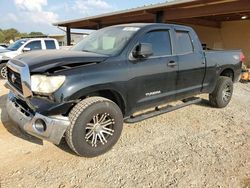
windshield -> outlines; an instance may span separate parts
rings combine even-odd
[[[124,27],[120,26],[122,27],[112,27],[106,28],[96,31],[92,33],[86,37],[80,42],[74,46],[71,50],[78,51],[84,51],[97,53],[107,55],[114,55],[118,53],[125,46],[129,40],[140,28],[138,27]]]
[[[7,49],[13,51],[15,51],[19,49],[27,40],[23,39],[19,39],[21,40],[18,40],[15,42],[9,45]]]

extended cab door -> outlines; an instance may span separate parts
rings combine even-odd
[[[44,49],[48,50],[59,49],[59,48],[58,44],[56,40],[48,39],[44,39],[44,43],[45,47]]]
[[[178,66],[179,64],[177,79],[177,91],[176,95],[177,99],[185,98],[192,96],[201,92],[204,77],[205,73],[205,60],[198,37],[192,29],[185,28],[176,26],[174,33],[175,39],[176,49],[176,53],[178,57]]]
[[[130,101],[132,101],[132,106],[136,106],[137,109],[153,106],[175,98],[176,82],[177,72],[178,68],[177,59],[175,55],[173,55],[172,45],[171,38],[171,29],[167,27],[163,29],[156,29],[145,32],[140,36],[136,44],[144,43],[148,43],[152,45],[153,53],[154,54],[149,57],[141,59],[134,59],[129,63],[130,65],[131,85]]]

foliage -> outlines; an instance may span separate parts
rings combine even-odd
[[[0,29],[0,43],[9,43],[10,40],[16,41],[14,40],[21,38],[38,36],[42,36],[45,35],[41,32],[30,32],[29,34],[27,33],[20,33],[17,29],[12,28],[8,29],[4,29],[6,30]]]
[[[45,35],[41,32],[32,32],[28,35],[33,36],[42,36]]]

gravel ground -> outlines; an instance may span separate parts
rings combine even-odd
[[[235,84],[235,92],[232,101],[228,107],[223,109],[216,109],[208,106],[206,100],[199,104],[186,107],[182,109],[169,113],[135,124],[125,125],[121,138],[112,150],[101,156],[89,159],[79,157],[73,154],[64,142],[57,146],[45,141],[44,142],[21,132],[15,125],[9,121],[4,105],[7,91],[3,88],[1,80],[0,85],[0,111],[1,115],[0,130],[0,187],[85,187],[198,187],[230,187],[234,188],[241,187],[246,188],[250,186],[250,84]],[[205,100],[207,95],[202,96]]]

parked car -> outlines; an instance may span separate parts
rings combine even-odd
[[[239,81],[243,56],[241,50],[227,51],[204,51],[196,34],[192,28],[178,25],[158,24],[129,24],[109,27],[93,32],[70,50],[66,51],[55,51],[33,52],[20,55],[9,61],[7,65],[8,73],[6,87],[10,88],[6,107],[10,118],[26,132],[39,138],[58,144],[64,136],[71,149],[80,156],[91,157],[97,156],[106,152],[119,140],[123,127],[123,122],[133,123],[195,103],[200,102],[200,98],[194,98],[197,94],[205,93],[209,94],[209,101],[212,106],[220,108],[226,107],[230,101],[233,93],[233,82]],[[162,105],[179,99],[184,102],[176,106]],[[137,114],[141,111],[153,107],[153,111]]]
[[[0,47],[7,48],[9,46],[7,44],[3,43],[2,44],[1,42]]]
[[[25,52],[37,50],[57,49],[59,49],[59,46],[57,40],[50,38],[34,38],[30,39],[22,39],[18,40],[14,43],[10,45],[5,49],[0,50],[0,78],[6,78],[7,76],[6,67],[6,63],[12,58]]]
[[[9,51],[7,49],[7,47],[1,46],[0,46],[0,53],[5,52]]]

